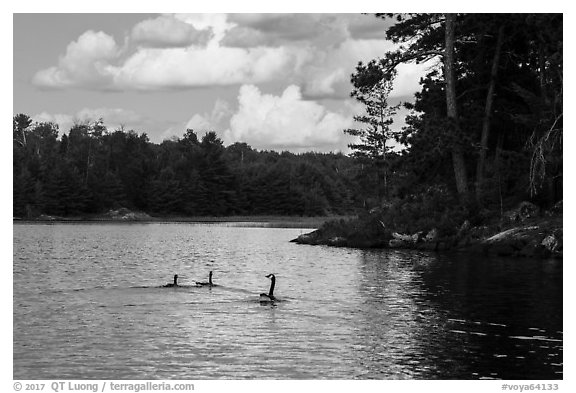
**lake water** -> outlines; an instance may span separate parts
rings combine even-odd
[[[467,255],[381,250],[361,250],[300,245],[288,241],[309,230],[244,227],[240,224],[14,224],[13,273],[14,379],[471,379],[491,378],[514,379],[563,379],[562,261],[473,257]],[[276,273],[276,304],[260,304],[259,293],[269,291],[268,273]],[[192,286],[195,280],[207,281],[208,271],[214,270],[214,288]],[[182,288],[162,288],[177,273]]]

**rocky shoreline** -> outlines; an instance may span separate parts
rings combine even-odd
[[[563,258],[563,225],[561,204],[550,211],[539,214],[533,205],[524,203],[506,216],[506,220],[497,224],[481,226],[471,226],[469,222],[465,221],[454,236],[440,237],[437,230],[433,228],[427,231],[422,231],[412,234],[404,234],[383,230],[377,236],[357,236],[359,231],[352,232],[350,236],[343,236],[341,228],[347,224],[333,225],[326,225],[313,232],[301,235],[291,241],[299,244],[316,245],[323,245],[337,247],[407,249],[427,251],[443,251],[456,250],[486,255],[541,258]],[[357,228],[359,223],[354,223]],[[380,224],[385,228],[385,223]]]

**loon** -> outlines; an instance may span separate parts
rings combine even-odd
[[[209,273],[209,281],[207,282],[196,282],[196,285],[203,286],[210,286],[210,287],[214,286],[213,282],[212,281],[212,277],[213,273],[211,270]]]
[[[177,287],[178,285],[177,281],[178,279],[178,275],[176,274],[174,275],[174,279],[173,283],[169,283],[163,286],[166,287]]]
[[[272,279],[271,280],[271,285],[268,294],[264,293],[260,293],[260,301],[263,302],[268,302],[276,300],[276,299],[273,294],[273,293],[275,286],[275,276],[274,274],[270,274],[265,277]]]

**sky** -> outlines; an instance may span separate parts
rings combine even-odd
[[[50,121],[59,124],[60,133],[66,133],[75,122],[93,121],[102,118],[109,130],[122,129],[146,133],[153,143],[183,135],[188,127],[201,135],[213,129],[226,144],[245,142],[257,149],[295,151],[348,151],[347,145],[354,140],[342,130],[354,127],[353,116],[362,113],[363,107],[350,97],[350,77],[359,61],[365,62],[380,57],[393,48],[393,44],[384,38],[389,22],[370,15],[341,13],[185,14],[46,14],[14,13],[13,18],[13,114],[25,113],[37,121]],[[390,99],[391,103],[411,100],[426,66],[407,65],[401,67]],[[397,116],[396,129],[402,126],[403,113]]]

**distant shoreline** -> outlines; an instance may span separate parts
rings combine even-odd
[[[281,228],[319,228],[325,221],[344,218],[349,218],[352,216],[321,216],[317,217],[271,216],[203,216],[181,217],[151,217],[144,219],[123,219],[95,216],[97,217],[56,217],[29,219],[17,218],[13,218],[13,224],[43,224],[62,223],[79,224],[83,223],[90,224],[106,223],[131,224],[162,223],[228,223],[267,224],[266,227]]]

